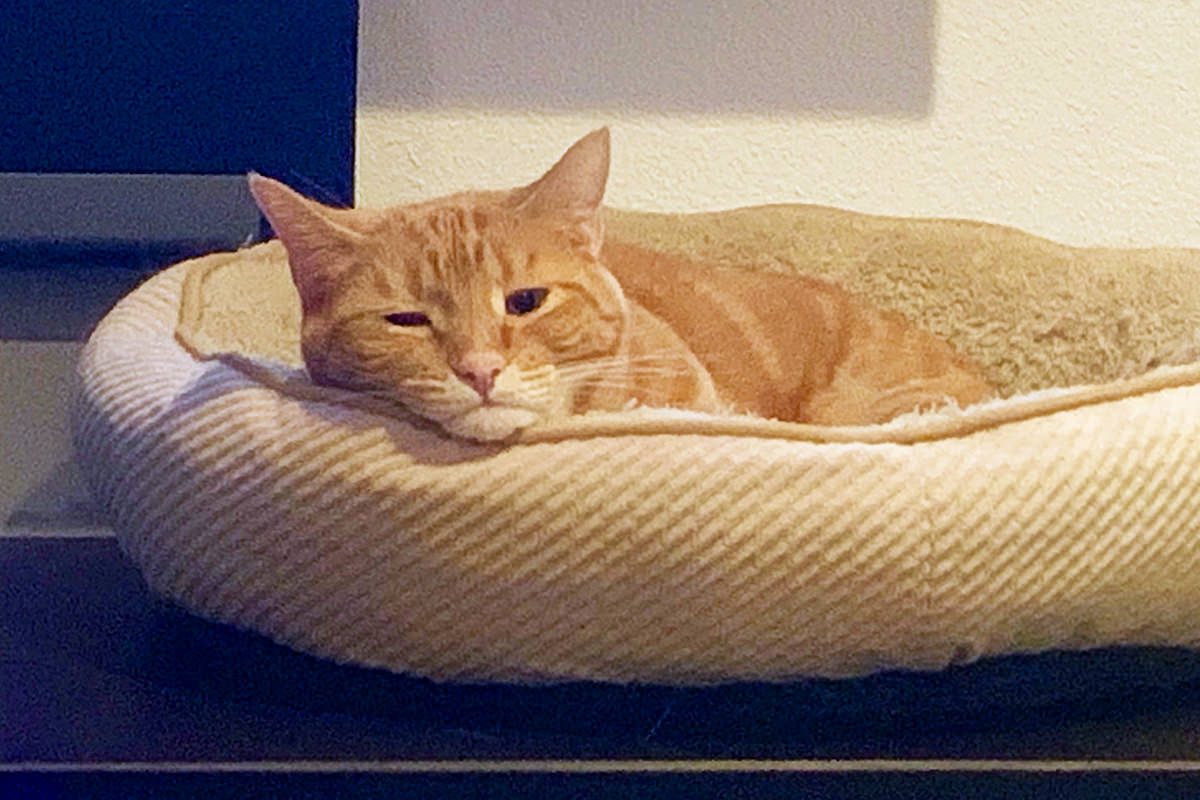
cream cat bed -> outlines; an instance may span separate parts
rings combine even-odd
[[[590,415],[526,432],[514,445],[485,446],[454,440],[398,411],[307,382],[298,353],[298,304],[277,242],[185,262],[154,277],[120,303],[99,325],[84,352],[76,439],[81,463],[126,549],[154,591],[203,616],[236,625],[320,656],[446,680],[547,682],[579,679],[676,684],[863,674],[888,668],[936,669],[990,655],[1117,644],[1200,644],[1200,368],[1189,364],[1200,324],[1200,251],[1071,249],[1005,228],[967,222],[886,219],[797,205],[678,217],[610,212],[609,236],[736,262],[827,276],[945,337],[981,363],[1006,397],[971,409],[911,415],[882,426],[827,429],[758,419],[655,410]]]

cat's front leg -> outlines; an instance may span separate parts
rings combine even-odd
[[[642,406],[679,408],[710,413],[721,413],[729,410],[718,394],[713,377],[684,341],[667,323],[644,308],[633,304],[633,327],[629,345],[628,368],[636,402]]]

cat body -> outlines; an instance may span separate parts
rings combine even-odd
[[[993,393],[987,380],[948,344],[912,324],[899,315],[876,308],[834,284],[811,277],[703,265],[629,245],[606,245],[605,262],[631,299],[668,324],[693,351],[711,379],[716,392],[729,409],[777,419],[828,425],[880,423],[917,408],[945,404],[948,399],[964,405],[982,400]]]
[[[600,205],[609,169],[608,130],[601,129],[581,139],[537,182],[511,191],[469,192],[385,210],[332,209],[307,199],[276,181],[252,174],[250,189],[287,250],[292,276],[302,301],[302,353],[312,380],[390,399],[457,436],[482,441],[498,440],[545,419],[591,411],[658,405],[710,412],[732,411],[818,424],[877,424],[912,409],[952,401],[964,405],[990,396],[991,388],[979,372],[943,342],[893,314],[872,307],[833,284],[810,278],[714,267],[603,239]]]

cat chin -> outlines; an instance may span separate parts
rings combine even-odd
[[[493,442],[505,439],[521,429],[528,427],[538,421],[539,415],[531,410],[523,408],[499,406],[486,406],[473,409],[461,415],[441,421],[442,427],[449,433],[455,436],[481,442]]]

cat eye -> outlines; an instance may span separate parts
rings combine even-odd
[[[384,316],[385,320],[394,325],[409,327],[425,326],[430,324],[430,320],[428,316],[421,312],[409,311],[411,312],[403,312],[391,313]]]
[[[507,313],[515,315],[522,315],[532,312],[542,305],[548,293],[548,289],[544,287],[535,287],[517,290],[506,296],[505,305]]]

